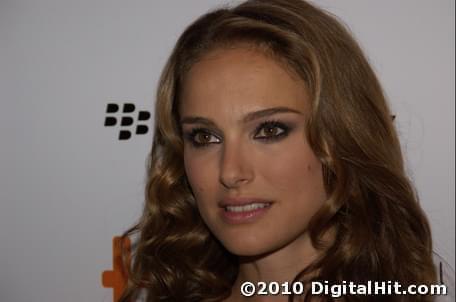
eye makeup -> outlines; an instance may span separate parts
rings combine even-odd
[[[215,143],[220,143],[221,139],[217,136],[210,130],[206,128],[197,127],[192,129],[188,132],[184,132],[184,139],[191,143],[193,147],[199,148],[208,146]],[[215,137],[218,141],[214,142],[212,137]]]
[[[293,129],[292,125],[276,120],[266,120],[258,125],[253,132],[253,139],[261,141],[265,143],[272,143],[280,140],[288,136]],[[196,127],[186,132],[184,130],[183,138],[190,143],[193,147],[198,148],[207,147],[213,144],[218,144],[222,142],[222,138],[211,130],[207,128],[200,127]]]
[[[279,121],[275,120],[268,120],[263,122],[256,128],[255,133],[255,138],[258,139],[263,140],[266,142],[271,142],[279,140],[286,137],[290,132],[292,130],[291,126]],[[263,135],[259,136],[260,133],[263,133]],[[273,131],[277,129],[279,131]]]

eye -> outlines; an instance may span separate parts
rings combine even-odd
[[[268,121],[261,123],[257,128],[255,133],[255,138],[259,139],[268,140],[272,140],[287,136],[290,128],[286,125],[280,122],[276,121]]]
[[[220,139],[210,132],[209,130],[201,128],[196,128],[189,132],[191,133],[185,134],[185,139],[186,139],[191,142],[194,147],[203,147],[208,146],[211,144],[216,144],[220,143]]]

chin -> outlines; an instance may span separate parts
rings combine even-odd
[[[221,242],[226,249],[231,253],[238,256],[256,256],[264,254],[274,250],[273,247],[268,244],[263,240],[257,237],[255,238],[246,238],[242,236],[237,236],[234,238],[222,238]]]
[[[243,246],[235,245],[231,246],[225,245],[225,248],[231,253],[237,256],[255,256],[262,253],[261,252],[260,249],[259,249],[255,246]]]

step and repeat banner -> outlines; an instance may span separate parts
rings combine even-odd
[[[0,0],[0,302],[114,301],[122,289],[115,258],[119,236],[136,221],[142,209],[146,162],[152,141],[153,107],[156,85],[162,68],[176,40],[185,27],[200,14],[228,2],[215,0],[148,0],[138,1],[100,0],[93,1],[21,0]],[[431,221],[435,249],[450,278],[454,278],[455,252],[454,131],[455,113],[455,56],[454,2],[450,0],[427,1],[423,0],[378,1],[374,0],[314,0],[316,4],[336,14],[349,26],[366,52],[380,79],[393,109],[407,161],[407,169],[416,186],[422,205]]]

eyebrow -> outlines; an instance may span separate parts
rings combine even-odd
[[[257,111],[251,112],[245,115],[242,119],[242,123],[247,123],[257,119],[269,116],[280,113],[293,113],[302,115],[303,113],[297,110],[286,107],[274,107]],[[203,124],[209,126],[215,126],[215,123],[208,119],[203,117],[193,116],[183,117],[180,122],[182,124]]]

